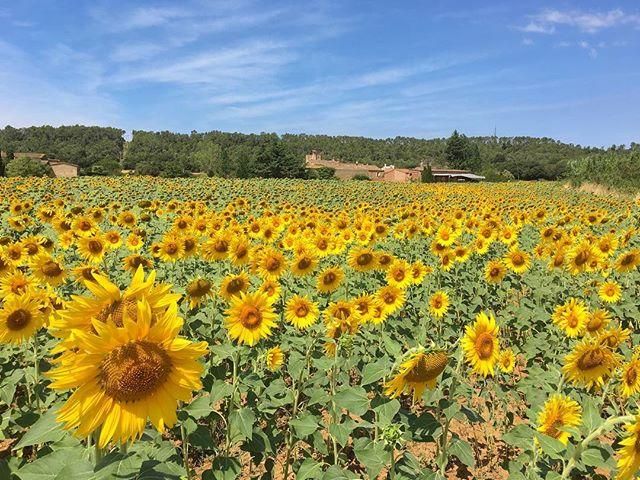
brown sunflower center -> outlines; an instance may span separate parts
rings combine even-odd
[[[28,325],[31,319],[31,314],[29,311],[22,309],[18,309],[8,315],[6,322],[7,327],[9,330],[16,331],[22,330],[24,328]]]
[[[575,258],[574,263],[577,266],[581,266],[587,263],[589,259],[589,255],[588,252],[583,251],[578,253]]]
[[[335,314],[336,318],[342,319],[343,320],[349,318],[351,314],[351,312],[349,308],[344,306],[341,306],[336,309]]]
[[[223,240],[219,240],[215,242],[214,246],[214,250],[219,253],[225,253],[229,250],[229,245],[227,241]]]
[[[165,248],[166,253],[170,255],[172,255],[176,254],[179,250],[179,249],[178,245],[174,242],[168,242]]]
[[[269,257],[268,259],[267,257],[265,264],[266,270],[270,272],[277,271],[280,267],[281,263],[280,263],[279,259],[278,259],[274,257]]]
[[[332,272],[327,272],[323,277],[323,283],[326,285],[330,285],[334,283],[337,279],[336,273]]]
[[[192,239],[189,238],[184,240],[184,247],[186,252],[190,252],[193,251],[196,245],[196,242]]]
[[[475,344],[476,350],[480,359],[485,360],[489,359],[492,355],[494,350],[494,339],[492,335],[486,332],[482,332],[477,338]]]
[[[636,368],[632,366],[632,367],[628,368],[625,374],[624,378],[626,385],[630,386],[634,386],[636,384],[638,377],[638,372]]]
[[[406,275],[404,270],[399,270],[401,269],[397,270],[393,273],[393,277],[395,281],[400,282],[405,279],[405,277]]]
[[[516,253],[512,255],[512,263],[516,266],[522,266],[524,263],[524,259],[523,255],[519,253]]]
[[[295,312],[296,316],[300,318],[303,318],[307,316],[309,312],[309,310],[308,306],[304,304],[301,304],[296,307]]]
[[[245,285],[245,282],[240,278],[233,278],[228,284],[226,289],[229,294],[236,294],[244,289]]]
[[[396,299],[396,297],[393,293],[389,292],[387,292],[382,295],[382,298],[385,303],[385,304],[390,305],[394,303]]]
[[[24,245],[24,246],[29,256],[32,256],[38,253],[39,249],[39,247],[36,243],[30,242]]]
[[[414,382],[418,383],[425,382],[432,380],[439,376],[445,368],[448,362],[448,355],[444,352],[436,352],[428,355],[422,354],[413,368],[405,375],[405,380],[409,382]]]
[[[79,224],[78,228],[83,231],[88,231],[92,229],[93,227],[92,223],[87,221],[81,221]]]
[[[604,351],[600,348],[595,348],[597,349],[590,350],[584,353],[577,361],[577,365],[580,370],[590,370],[596,368],[604,364],[605,358]]]
[[[88,248],[90,252],[94,254],[98,254],[102,252],[103,248],[103,246],[101,242],[97,240],[90,240],[88,243]]]
[[[124,319],[129,318],[133,320],[137,320],[137,309],[136,300],[132,298],[125,298],[127,299],[115,301],[102,310],[96,317],[96,319],[102,322],[106,322],[110,318],[115,325],[119,327],[124,326]]]
[[[634,262],[635,258],[635,255],[631,253],[626,255],[621,259],[620,263],[622,266],[626,266],[630,265]]]
[[[62,274],[62,270],[59,264],[53,261],[48,261],[42,266],[41,270],[44,275],[48,277],[56,277]]]
[[[496,277],[500,276],[501,270],[497,267],[493,267],[490,271],[490,276],[492,277]]]
[[[199,279],[188,285],[187,290],[188,295],[192,297],[201,297],[207,295],[211,290],[211,284],[208,280],[204,279]]]
[[[171,357],[161,347],[154,343],[143,341],[137,341],[118,347],[105,356],[100,366],[99,382],[104,392],[110,397],[118,401],[125,402],[137,401],[145,398],[154,393],[166,380],[172,369]]]
[[[304,257],[299,260],[297,265],[300,270],[305,270],[310,267],[312,262],[311,261],[308,257]]]
[[[251,330],[258,328],[262,322],[262,315],[259,309],[253,306],[244,306],[240,315],[240,320],[243,326]]]

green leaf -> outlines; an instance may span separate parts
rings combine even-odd
[[[364,386],[376,382],[382,378],[389,370],[389,365],[387,361],[383,359],[376,362],[365,365],[362,371],[362,376],[361,385]]]
[[[296,480],[317,479],[321,477],[322,471],[322,464],[317,462],[312,459],[305,459],[302,463],[298,469],[296,473]]]
[[[51,408],[34,423],[28,430],[18,443],[15,448],[18,449],[33,445],[40,444],[53,441],[57,441],[61,439],[65,436],[65,432],[57,422],[56,417],[58,406],[55,406]]]
[[[346,387],[335,394],[334,400],[338,408],[343,408],[356,415],[362,415],[367,412],[369,405],[369,400],[366,392],[363,388],[358,386],[359,387]]]
[[[17,474],[21,480],[85,480],[93,474],[93,467],[87,460],[82,457],[83,449],[79,448],[76,450],[65,448],[53,452],[25,465],[18,470]]]
[[[295,434],[297,438],[302,439],[314,433],[318,428],[318,418],[312,414],[308,413],[304,413],[297,418],[289,422],[290,426],[294,429]]]
[[[563,443],[556,439],[541,433],[535,431],[535,435],[544,453],[550,457],[556,459],[562,458],[561,452],[565,450],[565,446]]]
[[[216,379],[213,383],[210,393],[209,400],[210,405],[213,405],[222,399],[227,398],[231,396],[233,392],[233,385],[222,380]]]
[[[333,424],[333,423],[329,425],[329,432],[336,440],[340,445],[347,445],[350,435],[353,430],[357,424],[352,420],[348,420],[344,422],[339,424]]]
[[[459,438],[454,438],[451,442],[450,450],[449,451],[452,455],[456,456],[459,460],[467,466],[471,467],[475,466],[475,460],[472,448],[469,443]]]
[[[381,427],[387,426],[391,424],[396,414],[400,409],[400,402],[395,399],[387,401],[386,402],[372,409],[376,412],[377,418],[376,424]]]
[[[229,416],[229,426],[231,434],[231,438],[235,441],[244,440],[252,437],[253,425],[255,421],[255,415],[252,410],[246,408],[242,408],[237,410],[233,410]]]
[[[212,411],[210,397],[207,395],[203,395],[193,401],[186,407],[184,409],[190,416],[196,420],[206,417],[211,414]]]
[[[8,405],[12,403],[16,388],[18,383],[23,376],[23,370],[14,370],[11,375],[7,376],[0,387],[0,401]]]
[[[529,425],[521,424],[516,426],[502,436],[502,439],[507,443],[515,447],[520,448],[523,450],[528,451],[532,450],[533,444],[534,430]]]
[[[360,477],[354,473],[348,470],[344,470],[341,466],[333,465],[326,470],[322,480],[350,480],[359,479]]]
[[[139,471],[142,464],[142,458],[133,453],[125,454],[118,452],[114,452],[105,456],[96,468],[96,472],[91,478],[91,480],[100,480],[121,479],[134,477]]]
[[[595,467],[603,467],[606,463],[607,459],[609,455],[601,449],[596,447],[597,448],[589,448],[583,451],[581,458],[582,461],[585,465]]]
[[[381,471],[386,465],[386,461],[390,458],[390,454],[386,452],[382,443],[377,443],[365,438],[361,438],[354,441],[354,452],[359,462],[365,467],[370,478],[376,478]]]
[[[583,407],[582,422],[583,431],[588,435],[589,432],[591,432],[597,428],[603,423],[603,419],[601,418],[599,409],[594,399],[590,397],[586,397],[582,403]]]
[[[240,463],[236,458],[226,457],[217,457],[213,462],[211,469],[206,471],[202,474],[202,480],[234,480],[240,475],[242,468]]]

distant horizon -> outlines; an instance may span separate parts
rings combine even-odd
[[[214,128],[207,130],[199,130],[195,129],[183,130],[149,130],[136,128],[129,130],[113,125],[81,124],[71,124],[53,125],[49,123],[26,125],[22,126],[5,124],[0,127],[2,130],[8,126],[17,129],[35,127],[44,127],[48,126],[53,128],[77,126],[88,127],[114,128],[122,130],[126,133],[122,134],[126,141],[130,141],[134,130],[158,133],[165,131],[177,134],[188,134],[195,132],[200,134],[217,131],[225,133],[248,135],[275,134],[281,137],[284,135],[300,135],[341,137],[358,137],[379,140],[391,139],[399,137],[410,138],[427,141],[432,140],[446,140],[455,131],[470,138],[490,138],[494,136],[493,133],[486,135],[470,135],[458,128],[454,128],[449,135],[429,137],[417,137],[409,135],[395,135],[384,137],[379,137],[363,135],[336,134],[301,132],[279,132],[271,131],[249,132],[225,130]],[[498,131],[495,138],[536,138],[538,139],[547,138],[558,141],[564,144],[589,148],[606,149],[610,148],[613,144],[607,145],[601,145],[585,144],[567,141],[553,137],[538,135],[501,135]],[[629,149],[632,143],[640,143],[640,136],[637,141],[632,139],[629,143],[619,144],[615,144],[617,147],[622,146]]]
[[[57,2],[26,0],[0,6],[2,29],[0,40],[0,122],[14,126],[49,124],[121,125],[124,130],[171,131],[279,132],[388,138],[399,136],[426,139],[447,137],[455,128],[469,136],[491,136],[495,127],[500,136],[549,137],[569,144],[604,147],[640,141],[640,4],[632,0],[582,0],[514,2],[502,0],[447,2],[410,0],[401,3],[321,0],[300,3],[293,0],[188,0],[178,3],[167,0],[103,0],[73,3],[64,8]]]

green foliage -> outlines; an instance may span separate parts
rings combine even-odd
[[[357,174],[352,177],[352,180],[363,181],[369,181],[370,179],[370,177],[368,175],[364,174]]]
[[[640,189],[640,148],[634,146],[631,150],[620,152],[615,150],[611,150],[606,153],[592,155],[575,160],[570,163],[570,174],[572,181],[576,184],[587,182],[597,183],[608,187],[622,190],[633,191]]]
[[[296,157],[286,145],[276,137],[263,145],[259,152],[255,163],[254,172],[254,176],[265,178],[301,178],[305,176],[305,170],[303,162],[300,157]]]
[[[6,166],[6,175],[9,177],[26,177],[37,176],[35,177],[49,176],[53,175],[51,168],[47,165],[37,160],[24,157],[11,160]]]
[[[116,176],[121,174],[121,166],[119,162],[115,160],[111,159],[104,159],[94,164],[88,168],[83,170],[82,173],[87,175],[104,176]]]
[[[432,183],[436,180],[435,179],[432,173],[432,169],[430,165],[426,165],[421,172],[421,182],[424,183]]]
[[[307,178],[312,179],[323,179],[321,180],[335,179],[335,169],[327,167],[320,167],[322,168],[307,169]]]

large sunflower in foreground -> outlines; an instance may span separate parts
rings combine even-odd
[[[620,443],[621,447],[618,451],[618,455],[617,464],[618,472],[616,476],[616,480],[627,480],[634,478],[640,467],[640,416],[636,416],[635,421],[625,424],[626,436]]]
[[[276,314],[273,309],[272,303],[265,293],[259,292],[253,293],[242,293],[238,296],[232,297],[230,301],[230,307],[226,312],[225,325],[228,330],[230,338],[242,344],[255,345],[260,339],[268,337],[271,333],[271,329],[276,325]]]
[[[0,310],[0,344],[11,343],[17,344],[21,343],[31,337],[44,324],[45,316],[41,310],[42,303],[28,293],[20,296],[13,295],[5,299]]]
[[[77,349],[74,355],[64,356],[59,359],[58,365],[49,372],[48,376],[52,379],[51,388],[62,390],[74,389],[73,393],[58,413],[58,421],[63,423],[65,429],[73,429],[78,437],[85,437],[100,427],[98,446],[105,447],[108,443],[118,441],[122,443],[133,441],[142,435],[148,419],[160,432],[176,423],[176,408],[179,401],[190,401],[193,391],[203,388],[199,379],[204,368],[196,361],[208,350],[205,342],[193,343],[177,335],[184,322],[177,315],[177,305],[173,304],[163,315],[152,321],[153,315],[150,305],[144,300],[136,304],[137,320],[125,319],[123,329],[110,322],[92,321],[95,334],[79,331],[73,332]]]
[[[572,427],[576,427],[580,425],[582,420],[581,415],[582,410],[579,404],[574,400],[567,396],[559,394],[555,394],[546,401],[538,416],[538,426],[537,431],[556,439],[566,445],[572,434],[564,429]]]
[[[85,282],[86,288],[90,290],[93,296],[73,296],[66,309],[61,314],[59,319],[52,323],[52,329],[68,333],[71,329],[92,330],[92,319],[103,321],[110,319],[119,327],[124,326],[124,320],[128,318],[135,320],[137,313],[136,302],[144,297],[149,304],[153,314],[161,313],[169,306],[176,303],[181,295],[170,293],[171,285],[163,284],[154,284],[156,275],[155,271],[151,271],[145,281],[143,268],[139,266],[128,287],[123,292],[105,276],[95,273],[93,275],[94,282]]]
[[[591,337],[582,341],[575,346],[572,352],[565,357],[565,363],[562,370],[565,376],[573,383],[591,389],[601,387],[611,375],[620,362],[620,356],[614,352],[607,346],[600,343],[598,338]]]
[[[473,371],[484,376],[494,375],[496,363],[498,362],[500,352],[498,335],[499,329],[493,315],[482,312],[477,315],[475,323],[466,327],[464,336],[462,340],[462,347],[464,351],[466,361],[472,366]]]
[[[400,396],[404,391],[413,392],[413,401],[416,402],[422,397],[425,388],[433,389],[436,385],[437,379],[444,370],[448,362],[448,357],[447,353],[443,351],[439,351],[428,353],[421,351],[414,353],[405,361],[400,366],[395,376],[385,384],[385,394],[393,398]]]

